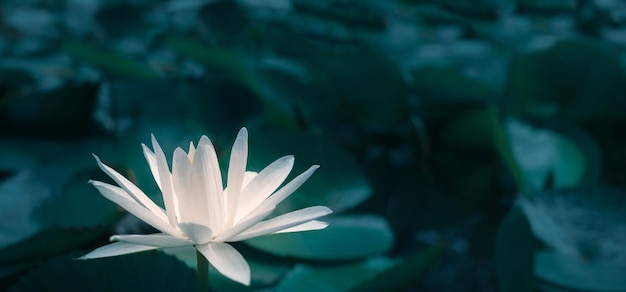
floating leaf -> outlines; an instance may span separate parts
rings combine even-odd
[[[378,274],[394,265],[395,262],[385,257],[375,257],[355,263],[327,266],[313,266],[300,264],[295,266],[273,290],[277,292],[298,291],[354,291],[360,284],[373,278]]]
[[[553,186],[557,188],[562,187],[574,186],[581,182],[585,174],[587,165],[586,158],[580,148],[571,140],[555,132],[545,129],[538,129],[518,121],[512,120],[506,123],[506,128],[515,159],[521,171],[526,186],[530,190],[541,190],[551,176],[553,180]]]
[[[555,252],[545,251],[538,251],[535,255],[535,275],[540,279],[559,286],[582,291],[626,291],[626,265],[620,264],[605,263],[596,261],[586,261],[582,259]]]
[[[378,274],[373,278],[360,284],[354,291],[402,291],[407,289],[411,283],[417,281],[422,274],[426,272],[428,268],[435,264],[444,251],[444,245],[433,245],[435,246],[416,251],[406,256],[395,261],[394,265]]]
[[[90,173],[81,171],[93,167],[92,159],[85,149],[94,150],[105,149],[107,144],[102,144],[100,140],[71,144],[77,148],[69,155],[64,151],[63,159],[50,161],[44,165],[36,165],[26,169],[0,184],[0,219],[5,224],[0,224],[0,268],[4,270],[11,266],[22,268],[12,270],[15,272],[34,264],[41,259],[78,248],[110,231],[109,225],[122,214],[117,210],[115,205],[108,202],[87,183]]]
[[[520,198],[520,205],[524,211],[531,225],[534,234],[546,244],[561,253],[574,257],[585,258],[592,261],[598,261],[626,263],[626,247],[621,243],[626,241],[626,234],[622,231],[626,230],[626,190],[619,188],[604,186],[592,186],[541,192]]]
[[[326,219],[331,224],[326,229],[319,231],[277,234],[247,240],[246,243],[256,248],[276,255],[316,260],[344,260],[357,259],[386,252],[392,247],[394,239],[392,231],[383,218],[367,215],[353,215]]]
[[[101,170],[95,166],[91,169],[78,171],[64,182],[61,193],[37,206],[33,212],[33,217],[37,220],[44,226],[49,227],[80,228],[111,225],[121,217],[122,213],[119,208],[101,195],[92,185],[87,182],[90,180],[111,181]],[[90,157],[85,157],[86,160],[90,160]]]

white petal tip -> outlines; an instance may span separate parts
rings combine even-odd
[[[325,216],[334,212],[329,208],[325,206],[319,206],[321,207],[320,210],[321,208],[321,213],[325,213],[325,214],[321,216]]]

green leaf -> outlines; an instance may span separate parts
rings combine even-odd
[[[83,171],[91,169],[96,165],[88,151],[104,151],[108,145],[96,140],[71,143],[71,154],[66,150],[58,152],[63,159],[50,161],[44,165],[36,165],[20,172],[0,185],[0,268],[5,271],[10,267],[19,267],[9,272],[15,272],[34,264],[44,258],[75,249],[109,232],[110,226],[121,214],[115,205],[105,199],[87,183],[89,178],[98,178],[97,172]]]
[[[63,182],[70,177],[75,170],[70,163],[67,167],[61,167],[53,166],[27,169],[4,181],[0,185],[0,248],[15,243],[36,233],[42,228],[42,224],[33,218],[33,210],[43,202],[48,199],[52,198],[57,192]]]
[[[134,60],[122,54],[99,47],[83,43],[75,42],[67,42],[63,44],[63,49],[73,55],[78,59],[88,63],[104,73],[112,77],[117,77],[141,80],[157,79],[160,75],[146,64],[142,62]]]
[[[622,264],[611,263],[607,263],[596,261],[588,261],[560,253],[542,250],[535,253],[535,275],[540,279],[559,286],[582,291],[626,291],[626,266]]]
[[[533,273],[534,255],[536,246],[534,238],[528,222],[525,217],[523,212],[518,208],[514,206],[501,221],[496,237],[495,250],[496,272],[499,290],[505,292],[529,292],[534,291],[534,282]]]
[[[246,243],[256,248],[276,255],[315,260],[346,260],[357,259],[386,252],[392,247],[394,239],[392,231],[384,219],[369,215],[351,215],[347,216],[325,219],[331,224],[325,229],[316,231],[276,234],[247,240]]]
[[[135,254],[92,260],[75,260],[73,256],[64,256],[48,261],[22,278],[10,291],[194,291],[196,287],[196,279],[194,271],[172,257],[160,253],[145,252]]]
[[[523,209],[531,225],[534,234],[546,244],[561,253],[574,257],[584,258],[590,261],[601,261],[621,263],[626,262],[626,247],[621,243],[626,241],[626,234],[621,231],[626,229],[626,191],[620,188],[605,186],[591,186],[540,192],[527,196],[520,197],[519,204]]]
[[[542,190],[549,178],[553,179],[553,187],[558,188],[576,186],[583,180],[587,167],[586,157],[579,147],[570,139],[553,131],[545,129],[538,129],[519,121],[511,120],[506,123],[506,128],[515,159],[521,171],[526,190]]]
[[[325,266],[315,266],[299,264],[286,274],[284,278],[273,290],[277,292],[298,291],[352,291],[362,283],[372,279],[378,274],[394,265],[395,262],[385,257],[374,257],[355,263]]]
[[[336,145],[327,138],[317,136],[304,132],[270,132],[266,133],[251,133],[250,141],[249,170],[258,171],[280,157],[291,154],[296,156],[296,165],[292,173],[292,177],[300,173],[312,165],[317,164],[321,166],[310,179],[293,194],[278,206],[278,212],[285,212],[316,205],[322,205],[327,206],[337,213],[354,207],[368,198],[371,193],[371,188],[360,168],[348,153]]]
[[[111,180],[95,165],[90,169],[80,170],[67,179],[61,187],[61,193],[45,201],[34,209],[33,213],[33,217],[44,226],[48,227],[81,228],[111,225],[119,219],[123,213],[117,205],[103,197],[88,181],[93,180],[109,182]],[[91,160],[87,156],[85,160]]]
[[[362,282],[359,286],[351,291],[406,291],[410,284],[418,280],[420,276],[424,273],[433,265],[434,265],[441,256],[444,250],[444,245],[434,245],[434,246],[416,251],[406,256],[395,261],[394,265],[378,274],[373,278],[367,281]]]

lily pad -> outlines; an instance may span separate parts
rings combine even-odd
[[[384,219],[370,215],[351,215],[324,220],[331,224],[325,230],[291,233],[274,234],[245,241],[249,245],[266,252],[280,256],[314,260],[349,260],[358,259],[387,252],[393,245],[394,237],[391,229]]]
[[[63,152],[62,159],[50,161],[43,165],[36,165],[20,172],[0,184],[0,219],[4,222],[0,226],[0,261],[2,265],[26,261],[36,262],[37,260],[74,249],[106,233],[121,213],[117,211],[117,207],[92,190],[87,181],[91,176],[94,163],[89,152],[105,152],[109,144],[95,140],[77,143],[71,154]]]
[[[415,282],[433,265],[434,265],[443,253],[444,249],[444,245],[439,244],[413,252],[404,257],[394,260],[394,265],[378,274],[372,279],[363,282],[356,288],[351,291],[402,291],[408,289],[409,285]]]
[[[327,266],[313,266],[301,264],[294,267],[274,289],[276,292],[299,291],[351,291],[363,282],[373,279],[378,274],[394,265],[394,261],[385,257],[374,257],[355,263]]]
[[[586,261],[582,259],[559,253],[544,250],[538,251],[535,255],[535,275],[540,279],[560,286],[583,291],[626,291],[626,265],[622,265],[592,261]]]
[[[584,258],[590,261],[617,263],[626,263],[626,248],[623,244],[626,240],[626,191],[620,188],[605,186],[592,186],[541,192],[530,196],[521,197],[519,203],[526,215],[535,236],[540,239],[547,245],[559,252],[576,258]]]
[[[553,131],[546,129],[535,128],[522,122],[514,120],[511,120],[506,123],[506,128],[512,149],[513,154],[519,167],[526,186],[528,190],[542,190],[549,178],[553,180],[552,186],[556,188],[577,186],[584,178],[588,163],[584,154],[580,148],[570,139]]]

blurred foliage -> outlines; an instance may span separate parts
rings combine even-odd
[[[167,153],[206,134],[213,140],[224,167],[235,132],[244,125],[250,130],[250,167],[257,169],[283,155],[296,154],[296,173],[315,163],[322,166],[315,176],[277,209],[278,213],[310,205],[325,204],[334,210],[327,231],[274,235],[237,245],[252,266],[252,287],[245,288],[212,273],[212,282],[219,290],[340,291],[388,290],[455,291],[625,291],[626,244],[626,192],[626,97],[626,4],[618,0],[426,0],[324,0],[163,0],[159,1],[75,0],[4,0],[0,9],[0,287],[21,291],[116,289],[132,282],[134,290],[167,289],[153,279],[163,279],[176,290],[193,287],[194,254],[182,249],[85,262],[70,259],[104,243],[110,234],[152,232],[85,183],[88,179],[104,179],[92,158],[92,152],[135,182],[158,202],[160,195],[139,148],[153,132]]]

